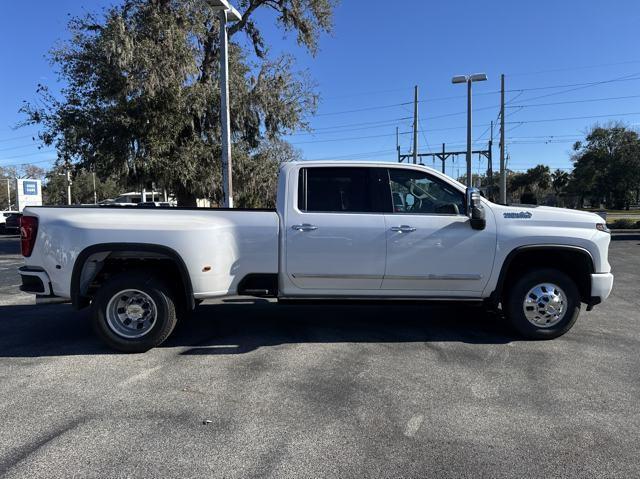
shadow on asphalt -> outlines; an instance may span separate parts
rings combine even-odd
[[[614,241],[622,241],[629,240],[633,241],[640,240],[640,234],[631,233],[629,234],[613,234],[611,240]]]
[[[220,304],[200,306],[189,319],[185,319],[162,347],[187,347],[182,355],[222,355],[246,353],[264,347],[286,344],[321,343],[399,343],[439,341],[478,344],[501,344],[517,340],[506,323],[497,316],[477,307],[454,305],[397,304],[335,305],[305,305],[279,304],[262,300],[233,300]],[[74,311],[70,305],[0,306],[0,357],[24,357],[113,354],[93,333],[87,311]]]
[[[20,247],[19,236],[15,235],[0,235],[0,255],[20,255]]]

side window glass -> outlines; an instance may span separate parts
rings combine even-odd
[[[415,170],[391,168],[389,173],[394,212],[401,213],[432,214],[442,214],[461,215],[465,214],[465,204],[464,195],[451,186],[425,173]]]
[[[314,168],[306,168],[301,171],[299,178],[299,197],[298,206],[302,211],[313,212],[370,212],[374,211],[372,199],[372,188],[369,168],[349,168],[318,167]]]

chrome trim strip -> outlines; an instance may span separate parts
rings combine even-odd
[[[387,280],[478,280],[482,279],[482,275],[478,274],[457,274],[435,275],[436,274],[410,276],[398,275],[388,275],[384,276],[380,275],[368,275],[346,274],[307,274],[295,273],[291,275],[295,278],[318,279],[365,279],[378,280],[382,279]]]
[[[383,278],[386,280],[478,280],[482,279],[482,275],[478,274],[446,274],[440,275],[431,274],[427,275],[416,276],[394,275],[388,275]]]
[[[278,296],[278,299],[287,300],[337,300],[372,301],[447,301],[482,302],[485,298],[477,297],[468,297],[462,296],[458,297],[454,296],[436,296],[432,297],[423,295],[421,296],[388,296],[366,295],[359,296],[353,295],[337,295],[296,295]]]
[[[379,280],[383,279],[383,275],[369,275],[347,274],[310,274],[292,273],[293,278],[321,279],[364,279]]]

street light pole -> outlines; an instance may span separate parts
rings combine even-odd
[[[227,21],[239,21],[243,18],[236,9],[226,0],[205,0],[211,7],[217,11],[220,24],[219,40],[220,58],[220,85],[221,89],[220,94],[221,102],[222,158],[222,172],[224,199],[223,207],[233,208],[232,168],[229,99],[228,45]]]
[[[222,134],[222,173],[224,197],[224,207],[233,209],[232,167],[231,160],[230,117],[229,106],[228,64],[228,35],[226,25],[226,10],[221,10],[218,15],[220,22],[220,56],[221,112]]]

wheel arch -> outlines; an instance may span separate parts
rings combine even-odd
[[[576,282],[583,302],[589,303],[591,288],[591,276],[595,271],[593,256],[588,250],[582,247],[570,245],[538,244],[519,246],[510,251],[503,262],[495,289],[489,297],[490,304],[496,305],[500,302],[509,284],[507,280],[520,269],[534,265],[541,267],[549,267],[557,269],[566,273]],[[560,260],[557,264],[549,264],[550,259]],[[571,269],[570,264],[578,267]]]
[[[139,259],[143,258],[146,253],[149,257],[160,258],[171,261],[179,273],[182,285],[182,293],[186,306],[192,310],[195,306],[195,302],[191,280],[186,264],[178,252],[167,246],[147,243],[102,243],[90,246],[81,251],[74,262],[71,279],[70,293],[73,306],[78,310],[89,305],[89,298],[82,291],[82,276],[88,261],[93,256],[103,254],[105,260],[114,253],[140,254]],[[99,270],[94,272],[91,280],[98,274]]]

